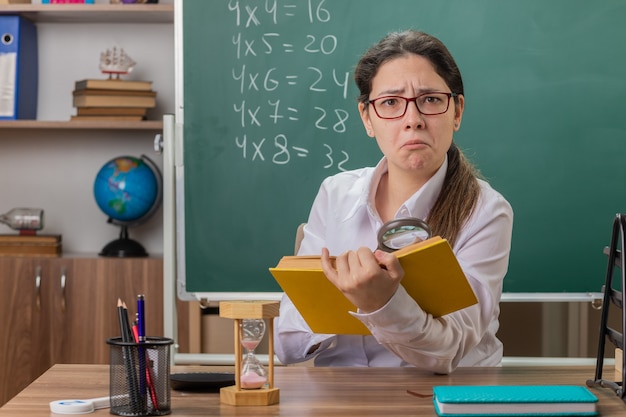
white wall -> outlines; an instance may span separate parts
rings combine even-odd
[[[153,150],[154,133],[150,132],[75,130],[36,130],[0,129],[0,212],[5,212],[14,207],[37,207],[45,209],[45,225],[42,234],[62,234],[64,253],[98,253],[107,242],[119,237],[119,227],[107,224],[107,218],[96,205],[92,189],[96,173],[105,162],[116,156],[146,154],[162,168],[162,157]],[[138,63],[127,79],[153,80],[153,88],[157,93],[157,108],[150,111],[149,119],[160,119],[162,113],[174,113],[174,36],[173,23],[160,24],[60,23],[38,23],[39,55],[39,83],[38,120],[67,120],[76,112],[72,105],[72,92],[75,81],[86,78],[102,78],[98,65],[100,52],[114,46],[121,47]],[[163,251],[163,237],[162,210],[146,223],[129,230],[130,237],[141,242],[151,255],[160,255]],[[0,233],[15,233],[6,226],[0,224]]]

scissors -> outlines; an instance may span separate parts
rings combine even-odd
[[[378,242],[378,249],[388,252],[392,252],[414,243],[429,239],[431,236],[431,230],[426,222],[418,218],[412,217],[404,218],[394,219],[383,224],[379,230],[377,238]]]

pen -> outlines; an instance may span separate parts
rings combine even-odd
[[[145,313],[144,294],[137,295],[137,343],[141,345],[146,342],[145,333]],[[145,349],[142,347],[138,347],[139,363],[139,371],[140,393],[141,397],[144,398],[146,394],[146,358]]]
[[[140,343],[145,342],[145,314],[144,295],[140,294],[137,298],[137,313],[138,335],[138,342]]]
[[[145,376],[147,383],[148,389],[154,410],[159,410],[158,404],[158,400],[155,387],[154,385],[152,372],[151,367],[150,360],[147,355],[145,359],[146,361],[146,369]],[[139,343],[139,337],[138,326],[136,323],[132,328],[133,335],[136,343]]]

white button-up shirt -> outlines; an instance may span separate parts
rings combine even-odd
[[[436,319],[423,311],[401,285],[387,304],[377,311],[368,314],[354,313],[371,331],[372,336],[313,334],[288,297],[283,296],[280,308],[280,316],[276,318],[275,351],[282,363],[292,363],[304,361],[315,357],[315,366],[413,366],[441,373],[449,373],[459,366],[499,366],[502,356],[502,344],[497,338],[499,307],[503,280],[507,270],[511,241],[513,214],[510,204],[485,181],[479,180],[480,195],[472,215],[462,229],[453,248],[454,252],[478,299],[478,304]],[[377,232],[383,223],[375,210],[374,199],[376,190],[382,176],[388,170],[385,158],[374,168],[365,168],[337,174],[324,180],[313,204],[298,255],[320,255],[322,247],[327,247],[333,256],[365,245],[373,250],[377,247]],[[411,217],[426,219],[442,188],[447,167],[447,159],[434,176],[399,208],[395,218]],[[306,353],[319,342],[321,346],[311,354]]]

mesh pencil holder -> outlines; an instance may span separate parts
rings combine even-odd
[[[124,342],[119,338],[111,338],[106,341],[110,346],[110,413],[123,416],[156,416],[171,414],[170,397],[170,345],[174,344],[171,338],[148,337],[144,343],[138,343]]]

